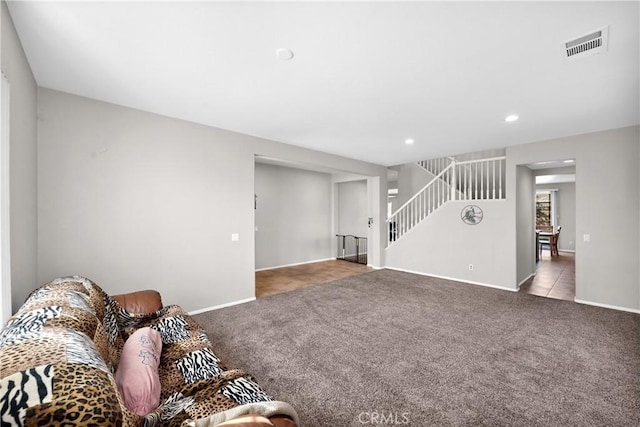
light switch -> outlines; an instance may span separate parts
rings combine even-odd
[[[584,234],[583,237],[583,241],[586,242],[590,242],[591,240],[590,234]]]
[[[237,233],[232,233],[231,237],[231,241],[239,241],[239,234]]]

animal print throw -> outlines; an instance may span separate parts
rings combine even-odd
[[[0,426],[45,425],[49,426],[78,425],[151,427],[156,426],[212,426],[241,415],[252,413],[267,416],[281,414],[290,416],[297,422],[295,410],[287,403],[275,401],[248,375],[241,371],[227,369],[215,354],[206,334],[193,319],[178,306],[167,306],[155,313],[143,315],[128,313],[93,282],[83,277],[74,276],[57,279],[32,292],[23,305],[0,332]],[[124,344],[128,337],[144,326],[151,328],[162,338],[162,349],[158,367],[161,388],[159,406],[144,416],[131,412],[125,405],[116,385],[115,377]]]

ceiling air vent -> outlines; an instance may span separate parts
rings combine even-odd
[[[607,26],[583,36],[570,40],[563,43],[564,55],[567,60],[576,60],[588,56],[607,51],[608,37],[608,26]]]

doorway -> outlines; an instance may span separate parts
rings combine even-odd
[[[542,254],[537,264],[535,275],[522,284],[520,288],[520,292],[550,298],[570,301],[574,301],[575,297],[575,253],[563,251],[559,251],[557,256],[551,256],[550,250],[543,250]]]
[[[533,176],[534,187],[532,203],[534,212],[533,216],[536,236],[549,233],[557,239],[557,254],[553,251],[550,243],[541,245],[536,237],[535,252],[534,275],[528,278],[520,287],[520,292],[550,298],[574,301],[576,292],[575,272],[576,210],[575,206],[576,186],[575,173],[576,167],[574,159],[559,160],[534,163],[527,166]]]
[[[380,257],[370,251],[378,249],[375,231],[371,226],[380,209],[377,205],[379,201],[375,198],[377,178],[337,171],[327,168],[256,155],[254,174],[254,226],[255,286],[256,298],[289,291],[369,271],[367,264],[378,262]],[[336,237],[338,233],[349,234],[359,237],[356,259],[365,265],[337,260],[337,248]],[[352,256],[350,249],[346,254]]]
[[[336,259],[367,265],[368,261],[368,251],[367,247],[369,228],[371,224],[368,213],[368,184],[366,179],[355,180],[336,183],[334,188],[337,194],[336,221]]]

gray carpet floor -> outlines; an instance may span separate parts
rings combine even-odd
[[[322,426],[402,425],[411,426],[640,426],[640,315],[388,270],[381,270],[193,316],[205,329],[224,364],[251,373],[269,394],[296,407],[303,427]]]

